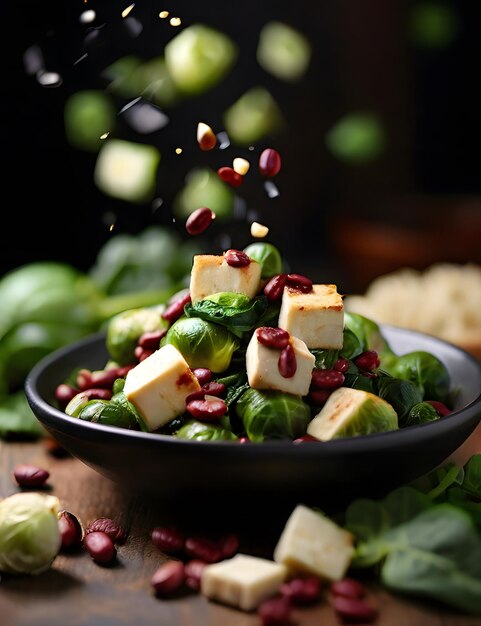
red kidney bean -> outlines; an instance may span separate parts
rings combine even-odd
[[[294,445],[295,444],[300,444],[302,443],[314,441],[318,442],[320,441],[316,438],[310,435],[307,434],[293,440]]]
[[[298,274],[288,274],[286,280],[287,285],[290,287],[300,291],[304,293],[308,293],[312,291],[312,280],[305,276]]]
[[[347,372],[350,366],[350,364],[349,360],[343,357],[339,357],[334,365],[334,369],[343,373]]]
[[[425,401],[427,402],[433,406],[440,416],[444,416],[450,414],[452,411],[443,403],[439,401],[433,400],[429,400]]]
[[[225,167],[220,167],[217,171],[218,176],[226,183],[233,187],[238,187],[242,185],[243,180],[243,176],[234,170],[233,168],[224,166]]]
[[[162,563],[153,575],[151,579],[151,584],[157,596],[170,596],[181,588],[185,580],[184,565],[181,561],[172,560]]]
[[[83,368],[77,372],[76,383],[77,386],[80,391],[83,391],[87,389],[92,387],[91,380],[91,371],[87,369]]]
[[[297,368],[297,362],[295,353],[294,349],[290,343],[286,347],[281,350],[280,355],[278,361],[278,368],[281,375],[285,378],[291,378],[295,375]]]
[[[69,550],[77,548],[82,545],[83,533],[82,527],[77,517],[67,510],[62,510],[58,516],[58,523],[61,539],[61,548],[65,550]]]
[[[153,351],[155,350],[142,348],[141,346],[136,346],[134,352],[134,354],[138,360],[140,362],[144,360],[150,356],[155,352]]]
[[[247,267],[251,263],[251,259],[246,253],[240,250],[232,249],[228,249],[224,254],[224,258],[226,262],[229,266],[238,268],[241,267]]]
[[[367,594],[367,589],[362,583],[352,578],[346,578],[332,582],[329,589],[332,595],[359,599],[365,597]]]
[[[283,349],[288,345],[290,337],[289,333],[285,329],[270,327],[259,327],[256,331],[257,340],[262,344],[268,347],[279,349]]]
[[[117,369],[118,377],[119,378],[125,378],[128,372],[135,367],[136,363],[132,363],[124,366],[122,366]]]
[[[70,401],[80,390],[68,384],[62,383],[56,387],[54,394],[55,398],[59,406],[63,411]]]
[[[185,539],[184,549],[185,553],[192,558],[199,559],[207,563],[213,563],[222,560],[223,556],[222,550],[218,543],[207,538],[201,537],[189,537]]]
[[[263,292],[267,299],[271,302],[277,301],[282,298],[283,292],[286,285],[287,279],[287,274],[280,274],[273,277],[268,281],[264,287]]]
[[[235,555],[238,551],[240,542],[238,535],[234,533],[229,534],[220,538],[218,543],[222,552],[223,558],[230,558]]]
[[[183,550],[185,541],[183,533],[175,528],[162,526],[164,527],[156,527],[152,530],[151,537],[152,543],[163,552],[167,554],[172,554]]]
[[[363,599],[348,597],[338,595],[333,597],[332,602],[333,607],[337,614],[344,623],[372,623],[376,618],[378,613],[375,608]]]
[[[90,388],[98,388],[111,389],[114,382],[118,377],[118,368],[113,368],[104,370],[91,372]]]
[[[287,582],[282,584],[280,589],[282,596],[289,598],[293,605],[304,605],[312,603],[320,599],[321,591],[321,582],[319,578],[315,576],[309,576],[307,577],[302,577],[294,578]]]
[[[192,370],[199,383],[201,386],[211,381],[213,375],[211,371],[207,368],[196,368]]]
[[[225,384],[213,381],[202,386],[202,391],[203,389],[204,394],[219,397],[225,392],[226,388]]]
[[[83,396],[89,400],[95,399],[110,400],[112,396],[112,392],[110,389],[94,388],[90,388],[81,392]]]
[[[166,333],[168,329],[160,329],[153,331],[148,331],[142,334],[138,340],[137,345],[145,349],[151,350],[155,350],[159,348],[160,341]]]
[[[275,597],[264,600],[258,607],[257,612],[262,622],[263,626],[286,626],[290,624],[291,612],[292,610],[290,600],[283,596]]]
[[[176,300],[169,305],[162,314],[162,318],[166,319],[172,323],[179,319],[184,312],[185,305],[191,303],[191,298],[190,293],[186,293],[186,294]]]
[[[113,541],[106,532],[96,531],[86,534],[83,540],[83,544],[91,557],[95,562],[104,564],[112,562],[116,554],[116,549]]]
[[[337,370],[333,369],[314,369],[312,372],[312,383],[316,388],[321,389],[326,389],[331,390],[336,389],[342,386],[345,380],[345,377],[343,373]]]
[[[221,399],[217,400],[194,399],[187,404],[186,409],[194,418],[204,421],[212,421],[217,419],[227,413],[228,408],[224,400]]]
[[[192,212],[186,221],[185,226],[187,232],[191,235],[197,235],[203,233],[208,227],[216,217],[215,213],[210,209],[206,207],[201,207]]]
[[[281,168],[281,157],[278,151],[274,149],[270,148],[266,148],[261,154],[259,158],[259,170],[262,176],[269,177],[273,177],[277,175]]]
[[[364,371],[369,372],[379,367],[380,365],[380,360],[376,351],[372,350],[369,350],[362,353],[353,360],[356,366],[360,369]]]
[[[47,470],[31,464],[18,464],[13,471],[13,475],[19,486],[26,487],[40,487],[44,485],[50,475]]]
[[[125,530],[110,518],[101,517],[89,523],[86,529],[86,534],[89,534],[93,532],[102,532],[106,534],[116,543],[123,543],[128,535]]]
[[[196,591],[200,590],[202,574],[204,569],[207,564],[206,562],[200,559],[191,559],[184,564],[184,568],[185,582],[186,586]]]
[[[309,392],[309,396],[312,402],[317,406],[323,405],[331,394],[333,390],[312,390]]]

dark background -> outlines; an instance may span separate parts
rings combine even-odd
[[[200,154],[195,142],[195,126],[199,119],[209,119],[213,128],[221,128],[223,110],[248,88],[260,84],[268,88],[280,104],[289,127],[263,142],[281,151],[284,165],[276,180],[281,196],[270,200],[253,175],[238,193],[271,229],[268,239],[281,248],[297,271],[308,272],[318,281],[339,282],[344,292],[363,289],[373,276],[405,264],[423,268],[436,260],[481,261],[481,202],[479,63],[481,56],[481,8],[477,2],[443,2],[456,16],[456,36],[444,46],[424,46],[413,41],[411,27],[412,9],[421,3],[397,0],[338,0],[287,2],[283,0],[232,4],[221,1],[196,2],[177,0],[171,6],[158,2],[137,3],[133,13],[144,27],[138,38],[127,33],[120,14],[129,2],[63,2],[42,3],[20,0],[1,4],[0,15],[4,36],[11,41],[3,57],[5,65],[2,83],[3,215],[0,271],[40,259],[60,259],[87,271],[101,246],[110,236],[111,215],[115,215],[115,232],[137,233],[149,224],[168,224],[185,236],[182,224],[173,224],[170,204],[190,168],[199,163]],[[148,58],[159,54],[177,29],[161,24],[157,14],[164,8],[181,17],[184,25],[201,21],[222,30],[238,43],[240,54],[232,73],[213,90],[170,111],[170,125],[140,140],[156,144],[163,155],[158,176],[158,194],[165,202],[157,212],[149,205],[131,205],[106,196],[96,188],[92,176],[96,156],[71,147],[64,136],[63,111],[67,97],[81,89],[105,87],[100,71],[118,57],[131,53]],[[284,83],[265,72],[255,61],[258,32],[272,18],[287,22],[308,35],[314,50],[307,74],[296,85]],[[338,160],[326,149],[325,134],[341,116],[359,108],[378,113],[386,128],[387,145],[379,159],[352,166]],[[24,69],[23,55],[32,44],[40,46],[48,69],[59,72],[63,81],[59,87],[44,87]],[[250,242],[248,221],[225,225],[234,248]],[[92,26],[79,24],[79,14],[88,7],[96,10],[97,18]],[[200,158],[215,167],[225,164],[226,155],[216,151]],[[130,138],[128,128],[120,128],[123,138]],[[180,157],[174,153],[177,146],[184,147]],[[87,58],[75,64],[87,52]]]

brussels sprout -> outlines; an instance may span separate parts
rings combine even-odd
[[[409,426],[421,424],[426,423],[437,420],[440,416],[434,407],[428,402],[420,402],[412,406],[407,416],[405,421],[404,426]]]
[[[116,361],[121,365],[125,365],[134,362],[135,358],[134,351],[140,336],[146,332],[160,330],[168,327],[169,322],[161,317],[162,309],[161,307],[143,308],[132,309],[119,313],[109,320],[107,327],[106,345],[111,358]]]
[[[450,378],[449,373],[446,367],[437,357],[430,353],[422,351],[415,351],[401,356],[395,359],[388,359],[386,363],[382,362],[383,369],[393,376],[401,379],[410,381],[416,385],[422,395],[422,399],[437,400],[449,405],[450,397]]]
[[[89,400],[88,395],[83,392],[79,392],[70,400],[64,410],[66,414],[72,417],[78,417],[82,409],[88,404]]]
[[[114,382],[112,388],[113,397],[117,394],[123,391],[123,389],[125,385],[125,378],[117,378]]]
[[[336,390],[330,395],[322,409],[313,419],[308,426],[307,433],[323,441],[339,438],[356,436],[395,430],[399,428],[397,415],[393,407],[383,399],[369,392],[351,388],[341,387]]]
[[[224,117],[224,123],[228,134],[232,142],[245,146],[256,143],[267,135],[277,131],[285,126],[284,117],[277,103],[269,91],[260,86],[251,88],[246,92],[226,110]]]
[[[174,215],[179,219],[186,219],[196,208],[204,206],[208,207],[216,214],[216,220],[224,220],[230,218],[232,214],[234,205],[234,193],[232,188],[219,177],[215,171],[208,167],[196,167],[189,172],[186,178],[186,184],[174,198],[173,207]]]
[[[237,436],[229,430],[217,424],[207,423],[195,420],[191,420],[184,424],[181,428],[174,433],[174,436],[183,439],[188,439],[200,441],[218,441],[222,440],[226,441],[233,440],[237,440]]]
[[[207,368],[216,373],[223,372],[229,367],[233,353],[241,346],[238,338],[222,326],[202,319],[198,317],[183,317],[176,321],[169,329],[162,341],[162,345],[171,344],[175,346],[183,356],[191,368]]]
[[[23,492],[13,494],[0,502],[0,571],[12,574],[29,574],[36,575],[48,569],[60,550],[61,544],[61,538],[58,523],[59,501],[57,497],[34,492]]]
[[[65,105],[64,114],[66,136],[73,147],[91,152],[97,152],[102,144],[101,134],[109,133],[115,128],[116,112],[114,104],[110,97],[100,90],[80,90],[70,96]]]
[[[267,439],[294,439],[304,435],[311,416],[311,408],[300,397],[285,393],[274,391],[265,391],[249,388],[236,402],[236,412],[242,421],[247,435],[252,442],[261,442]]]
[[[378,115],[368,112],[360,111],[345,115],[326,133],[326,145],[332,154],[342,161],[355,164],[366,163],[375,159],[383,152],[385,145],[385,129]]]
[[[283,267],[283,263],[281,255],[278,249],[273,244],[266,242],[255,242],[244,248],[244,252],[252,259],[258,262],[261,266],[261,278],[270,278],[278,274],[282,273]]]
[[[256,55],[258,63],[268,72],[273,74],[276,78],[290,82],[295,82],[303,76],[309,64],[311,55],[311,46],[309,40],[299,31],[287,24],[279,21],[271,21],[264,25],[260,33]]]
[[[118,402],[99,399],[95,399],[89,401],[80,411],[78,415],[79,419],[96,423],[130,429],[134,428],[137,423],[136,419],[133,413],[129,411],[126,407]]]
[[[388,355],[393,353],[387,341],[382,334],[379,325],[374,321],[359,314],[345,311],[344,314],[344,321],[345,327],[355,335],[359,341],[361,346],[361,351],[372,350],[376,351],[380,355]]]
[[[407,419],[413,406],[423,401],[422,395],[419,390],[412,382],[388,376],[381,376],[375,380],[375,386],[377,395],[388,402],[394,409],[398,416],[398,422],[400,427],[404,426]]]

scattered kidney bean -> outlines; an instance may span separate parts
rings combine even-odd
[[[339,357],[334,365],[334,369],[343,373],[347,372],[350,366],[350,364],[349,360],[343,357]]]
[[[346,578],[332,582],[329,589],[332,595],[359,599],[365,597],[367,594],[367,589],[361,582],[352,578]]]
[[[273,177],[277,175],[281,168],[281,157],[278,151],[274,149],[270,148],[266,148],[261,154],[259,158],[259,170],[262,176],[269,177]]]
[[[61,539],[61,548],[64,550],[71,550],[79,547],[82,545],[83,535],[83,529],[77,517],[67,510],[63,510],[58,515],[58,523]]]
[[[346,597],[338,595],[333,597],[332,602],[334,609],[341,620],[345,623],[371,623],[376,619],[378,612],[371,604],[362,599],[350,597]]]
[[[56,387],[54,395],[56,400],[58,404],[61,409],[65,409],[65,408],[73,397],[79,392],[79,389],[67,384],[63,383]]]
[[[211,381],[213,375],[211,371],[207,368],[194,368],[193,372],[201,386]]]
[[[250,257],[244,252],[240,250],[232,249],[228,249],[224,254],[224,258],[227,264],[232,267],[247,267],[251,262]]]
[[[43,486],[46,482],[50,475],[48,471],[42,468],[29,464],[18,464],[13,471],[13,476],[20,487],[30,487],[34,488]]]
[[[321,389],[333,390],[342,386],[345,380],[345,377],[343,373],[334,369],[314,369],[312,372],[312,383],[316,388]]]
[[[134,350],[134,354],[135,356],[138,360],[140,362],[144,360],[150,356],[154,353],[154,349],[147,349],[140,347],[142,346],[137,345]]]
[[[233,187],[238,187],[242,185],[243,180],[243,176],[237,172],[231,167],[223,166],[225,167],[220,167],[217,171],[218,176],[225,182]]]
[[[151,579],[151,584],[157,596],[168,596],[174,593],[182,587],[185,578],[184,569],[184,565],[181,561],[171,560],[165,562],[156,570]]]
[[[433,400],[429,400],[425,401],[427,402],[433,406],[440,416],[444,416],[450,414],[452,411],[443,403],[439,401]]]
[[[285,329],[270,327],[259,327],[256,331],[256,336],[258,341],[265,346],[277,349],[283,349],[288,345],[290,337],[289,333]]]
[[[166,333],[168,329],[160,329],[153,331],[148,331],[142,334],[138,340],[137,345],[145,349],[151,350],[155,350],[159,348],[160,341]]]
[[[106,532],[97,531],[87,533],[83,540],[83,544],[91,557],[95,562],[104,564],[112,562],[116,554],[116,549],[113,541]]]
[[[125,378],[128,372],[135,367],[136,363],[132,363],[127,365],[119,367],[117,370],[118,374],[118,378]]]
[[[100,517],[89,523],[86,529],[86,535],[95,532],[102,532],[106,534],[116,543],[123,543],[127,536],[126,531],[114,521],[110,518]]]
[[[321,591],[321,582],[319,578],[315,576],[310,576],[306,577],[300,577],[294,578],[282,584],[280,590],[282,595],[290,600],[292,604],[299,605],[304,605],[313,603],[320,599]]]
[[[172,554],[183,550],[185,541],[183,533],[174,527],[167,527],[163,526],[161,527],[156,527],[152,530],[151,537],[152,543],[163,552],[167,554]]]
[[[197,591],[200,590],[201,584],[201,579],[203,571],[207,563],[200,559],[191,559],[184,564],[185,583],[187,587]]]
[[[287,279],[287,274],[280,274],[273,277],[268,281],[264,287],[263,292],[267,299],[271,302],[277,301],[282,298],[283,292],[286,285]]]
[[[289,344],[281,350],[280,355],[278,361],[278,368],[281,375],[285,378],[291,378],[295,375],[297,368],[297,362],[295,353],[294,349],[291,344]]]
[[[356,366],[360,369],[364,371],[369,372],[379,367],[380,365],[380,360],[376,351],[372,350],[369,350],[362,353],[353,360]]]
[[[304,293],[308,293],[312,291],[312,280],[305,276],[298,274],[288,274],[286,280],[287,285],[290,287],[300,291]]]
[[[213,421],[226,414],[228,409],[227,405],[223,399],[214,400],[194,399],[187,404],[186,409],[194,418],[204,421]]]
[[[184,550],[187,555],[193,558],[202,560],[207,563],[213,563],[222,560],[223,554],[221,547],[218,543],[210,539],[202,537],[187,537],[185,541]]]
[[[261,619],[263,626],[288,626],[291,622],[291,613],[292,609],[290,601],[287,597],[283,596],[270,598],[263,601],[258,607],[257,612]]]
[[[236,554],[239,548],[240,541],[238,535],[234,533],[230,533],[219,539],[218,543],[221,549],[223,558],[230,558]]]
[[[210,209],[206,207],[202,207],[193,211],[187,219],[185,225],[186,231],[191,235],[197,235],[203,233],[208,227],[216,217],[215,213]]]
[[[162,314],[162,318],[166,319],[172,323],[176,321],[183,314],[185,305],[191,302],[191,298],[190,293],[187,293],[177,299],[168,306]]]

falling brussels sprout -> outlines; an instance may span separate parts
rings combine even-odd
[[[305,35],[288,24],[278,21],[271,21],[264,25],[260,33],[257,51],[257,60],[263,69],[280,79],[290,82],[298,81],[306,73],[311,57],[311,44]]]
[[[410,37],[414,44],[422,48],[440,49],[449,46],[456,38],[459,33],[460,27],[460,21],[458,13],[452,7],[445,3],[435,2],[419,2],[414,4],[411,11]]]
[[[244,252],[252,259],[258,262],[261,266],[261,278],[270,278],[278,274],[282,273],[283,267],[283,261],[280,252],[273,244],[266,242],[255,242],[244,248]]]
[[[37,575],[48,569],[59,552],[61,545],[61,538],[58,523],[59,501],[57,497],[34,492],[23,492],[13,494],[0,502],[0,571],[12,574],[26,574]]]
[[[329,397],[319,413],[312,419],[307,429],[308,434],[320,440],[325,441],[338,438],[351,437],[395,430],[399,428],[397,415],[393,407],[383,399],[370,392],[351,388],[342,387],[335,390]]]
[[[247,91],[226,110],[224,117],[224,122],[226,130],[232,142],[242,145],[254,144],[269,134],[278,131],[285,123],[283,115],[277,103],[269,91],[260,86],[252,88]]]
[[[102,144],[101,136],[110,133],[115,128],[116,118],[116,111],[113,103],[108,95],[99,90],[81,90],[70,96],[65,105],[64,112],[64,120],[66,135],[69,142],[73,147],[90,152],[97,152]]]
[[[372,161],[384,151],[385,136],[384,128],[378,116],[368,112],[356,112],[347,115],[340,119],[326,134],[326,144],[331,153],[340,160],[352,164],[359,164]]]
[[[234,194],[232,189],[224,182],[220,178],[211,168],[205,167],[200,168],[194,168],[187,176],[185,185],[174,199],[173,210],[176,217],[180,219],[187,219],[195,209],[203,206],[208,207],[215,213],[216,219],[221,220],[225,218],[229,218],[232,214],[234,205]]]

